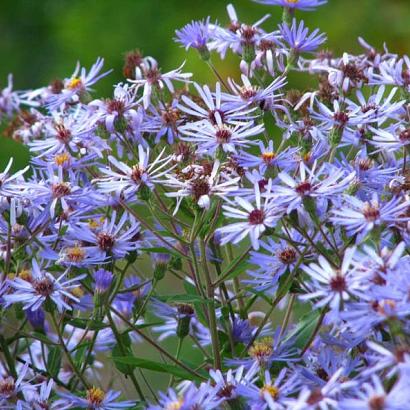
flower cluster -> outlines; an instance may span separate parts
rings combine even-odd
[[[124,81],[115,85],[112,97],[96,99],[91,86],[109,74],[100,57],[88,72],[79,63],[71,76],[35,90],[13,91],[12,76],[0,94],[0,122],[6,125],[6,135],[29,147],[32,162],[25,169],[13,172],[12,158],[0,176],[0,408],[5,409],[187,409],[313,410],[318,409],[410,410],[410,95],[410,58],[374,48],[359,38],[363,53],[338,57],[320,49],[327,37],[317,29],[311,31],[296,14],[301,10],[313,11],[326,0],[255,0],[262,4],[283,7],[283,22],[269,26],[269,14],[255,23],[241,22],[233,5],[228,5],[228,25],[213,24],[210,17],[176,30],[176,42],[187,50],[194,49],[215,76],[210,85],[199,84],[182,66],[170,71],[162,70],[156,60],[135,50],[125,55]],[[216,54],[224,58],[228,52],[237,56],[240,80],[221,76],[214,62]],[[318,86],[312,90],[294,90],[291,78],[299,73],[309,74]],[[153,371],[164,377],[150,379]]]

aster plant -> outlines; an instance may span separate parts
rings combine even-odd
[[[154,58],[134,50],[125,55],[124,80],[114,86],[111,98],[96,97],[91,86],[110,77],[99,57],[89,71],[78,64],[73,74],[39,89],[14,91],[12,75],[0,95],[0,121],[6,135],[27,146],[32,156],[29,167],[14,170],[12,158],[0,175],[0,409],[109,409],[220,410],[410,409],[410,90],[410,58],[374,48],[360,38],[361,54],[336,56],[322,49],[327,35],[306,26],[299,13],[315,10],[327,0],[254,0],[266,7],[282,7],[283,21],[272,21],[268,14],[256,22],[243,22],[230,3],[227,26],[208,17],[176,30],[175,41],[209,67],[209,84],[199,84],[183,67],[162,69]],[[215,62],[229,53],[236,57],[238,70],[224,79]],[[310,74],[314,89],[294,89],[293,77]]]

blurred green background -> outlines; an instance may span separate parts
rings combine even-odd
[[[115,68],[110,77],[103,79],[96,91],[109,96],[113,84],[121,80],[123,52],[139,47],[146,54],[157,58],[164,70],[173,69],[187,59],[186,70],[194,72],[198,82],[214,78],[193,50],[187,53],[173,41],[174,31],[193,19],[200,19],[209,15],[213,21],[217,20],[223,24],[227,22],[226,6],[229,1],[219,0],[0,0],[0,87],[5,87],[8,73],[13,73],[16,89],[34,88],[47,84],[52,79],[70,76],[78,59],[87,68],[100,56],[105,58],[107,68]],[[329,0],[328,4],[314,12],[302,12],[298,17],[303,17],[311,28],[318,27],[328,34],[328,47],[338,53],[359,50],[356,39],[360,35],[380,49],[385,41],[393,52],[408,54],[410,49],[410,0]],[[252,23],[269,11],[273,17],[263,26],[267,29],[276,26],[281,14],[281,8],[256,4],[249,0],[237,0],[233,2],[242,21]],[[23,165],[29,160],[26,151],[12,141],[1,138],[0,143],[0,169],[4,168],[5,163],[11,155],[16,158],[15,169]],[[237,76],[236,59],[228,58],[223,62],[217,62],[218,68],[223,75]]]
[[[113,84],[122,80],[123,55],[126,51],[136,48],[141,49],[145,55],[152,55],[158,60],[165,71],[175,68],[187,58],[186,71],[195,72],[195,79],[199,81],[214,81],[213,75],[201,61],[194,50],[187,52],[173,42],[174,31],[193,19],[200,19],[209,15],[213,21],[217,20],[224,25],[228,21],[225,8],[229,1],[215,0],[0,0],[0,89],[6,85],[8,72],[14,74],[15,88],[20,89],[35,88],[49,83],[52,79],[70,76],[78,59],[87,68],[100,56],[105,58],[107,68],[113,68],[114,72],[98,84],[96,91],[106,96],[111,93]],[[329,0],[328,4],[314,12],[298,13],[312,29],[318,27],[328,34],[328,48],[340,55],[343,51],[356,52],[360,50],[356,40],[359,35],[379,49],[385,41],[391,50],[400,54],[410,54],[410,0]],[[281,8],[259,5],[248,0],[233,1],[242,22],[253,23],[269,11],[273,17],[263,25],[267,29],[275,27],[280,20]],[[15,158],[15,170],[28,163],[28,150],[11,140],[0,137],[0,172],[11,155]],[[222,76],[238,76],[237,59],[227,58],[224,62],[215,61]],[[149,381],[155,389],[165,387],[166,379],[153,373],[149,377]],[[143,347],[139,355],[137,345],[137,357],[156,357],[156,353]],[[172,342],[166,344],[171,351],[176,351]],[[132,389],[128,386],[124,387],[132,397]],[[192,361],[196,361],[195,354],[188,355]]]

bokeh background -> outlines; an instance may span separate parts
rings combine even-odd
[[[158,60],[165,71],[175,68],[187,59],[185,70],[195,73],[196,81],[215,81],[212,75],[193,49],[187,53],[173,41],[174,31],[193,19],[201,19],[209,15],[212,20],[225,24],[228,20],[225,8],[229,1],[223,0],[0,0],[0,89],[6,85],[8,73],[13,73],[16,89],[36,88],[49,83],[52,79],[70,76],[78,60],[87,68],[93,64],[98,56],[104,57],[106,67],[115,69],[113,73],[98,84],[95,92],[106,97],[111,94],[113,84],[122,80],[123,55],[126,51],[138,48],[146,55],[152,55]],[[328,34],[327,47],[336,53],[360,51],[356,37],[361,36],[377,48],[381,48],[385,41],[392,51],[401,54],[410,54],[410,0],[329,0],[327,5],[314,12],[300,13],[310,28],[319,28]],[[271,13],[272,18],[263,25],[267,30],[280,22],[281,8],[260,5],[248,0],[233,0],[240,19],[248,23],[253,23],[266,13]],[[14,170],[22,167],[30,161],[27,149],[13,141],[0,136],[0,172],[12,155],[15,159]],[[222,76],[238,77],[237,60],[229,57],[224,61],[215,61]],[[148,380],[155,389],[165,387],[167,379],[151,373]],[[136,355],[142,357],[153,357],[157,354],[145,348]],[[195,355],[191,351],[190,358],[195,361]],[[167,346],[174,352],[175,347],[171,344]],[[125,386],[132,397],[132,390]],[[302,78],[300,86],[304,86]]]
[[[138,47],[146,54],[157,58],[164,70],[173,69],[187,59],[186,70],[195,73],[195,79],[202,81],[212,79],[212,75],[193,50],[187,53],[173,42],[174,31],[193,19],[200,19],[208,16],[224,24],[228,21],[225,8],[229,1],[223,0],[0,0],[0,88],[5,87],[8,73],[13,73],[16,89],[38,88],[53,79],[70,76],[77,61],[88,67],[100,56],[105,58],[107,67],[115,69],[113,73],[98,84],[96,91],[104,95],[110,95],[114,83],[122,80],[121,70],[124,52]],[[329,0],[327,5],[314,12],[304,12],[303,17],[311,28],[318,27],[328,34],[328,47],[337,53],[360,50],[356,40],[359,35],[380,49],[385,41],[392,51],[403,54],[410,54],[410,0]],[[249,0],[233,0],[241,21],[253,23],[266,13],[272,13],[272,18],[263,26],[267,29],[277,24],[281,14],[280,8],[256,4]],[[27,151],[12,141],[0,138],[0,170],[11,155],[15,157],[15,169],[28,162]],[[236,60],[228,58],[217,66],[223,75],[237,76]]]

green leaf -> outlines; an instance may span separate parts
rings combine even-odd
[[[201,302],[193,302],[194,308],[195,308],[195,312],[199,321],[206,326],[210,325],[209,324],[206,316],[204,311],[204,307],[201,300]],[[186,292],[187,292],[189,296],[195,296],[200,297],[194,285],[193,285],[187,281],[184,281],[184,288]]]
[[[61,367],[61,365],[62,351],[60,347],[51,347],[48,354],[46,367],[48,372],[52,378],[58,377],[57,376]]]
[[[113,358],[116,365],[122,365],[126,364],[130,367],[142,368],[162,373],[170,374],[180,378],[190,380],[195,379],[202,380],[196,377],[184,369],[170,364],[156,362],[149,360],[133,357],[128,356],[124,357],[117,356]]]
[[[68,321],[66,322],[76,328],[94,330],[100,330],[108,327],[109,325],[105,323],[101,322],[94,321],[89,319],[81,318],[76,318]]]
[[[298,348],[303,348],[306,344],[311,336],[315,328],[321,314],[320,310],[314,310],[301,317],[297,325],[287,336],[285,340],[287,341],[293,338],[293,345]]]
[[[164,302],[171,303],[194,303],[198,302],[203,303],[210,303],[210,301],[205,299],[198,295],[194,294],[180,294],[178,295],[173,295],[157,296],[157,300],[158,299]]]

